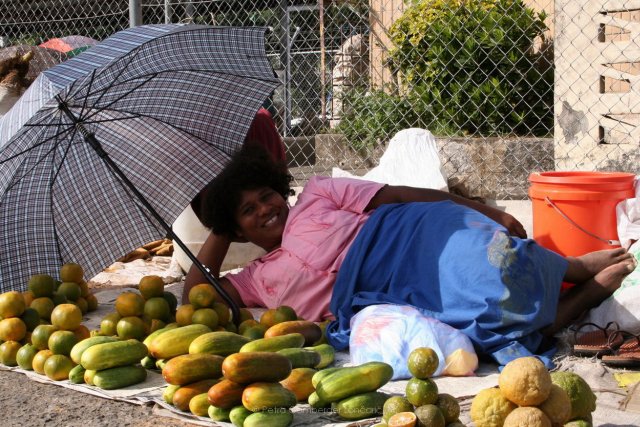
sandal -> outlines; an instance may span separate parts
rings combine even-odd
[[[617,322],[613,321],[606,324],[604,328],[594,323],[582,323],[574,332],[574,342],[573,351],[575,355],[592,356],[597,356],[610,354],[624,342],[624,338],[621,332]],[[578,332],[586,326],[594,326],[599,330],[584,332],[578,336]]]
[[[602,362],[610,366],[623,367],[636,367],[640,366],[640,335],[635,335],[621,331],[617,331],[609,338],[614,338],[613,335],[617,335],[621,337],[624,335],[628,338],[618,347],[614,354],[602,356]]]

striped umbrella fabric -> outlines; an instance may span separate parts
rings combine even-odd
[[[144,243],[164,237],[166,233],[161,223],[144,206],[122,179],[110,169],[87,140],[86,133],[93,134],[106,154],[166,223],[171,224],[190,201],[224,166],[230,155],[240,148],[254,115],[268,95],[279,85],[264,51],[265,28],[214,27],[191,25],[157,25],[137,27],[120,32],[77,56],[42,73],[17,104],[0,120],[0,252],[0,291],[25,290],[30,275],[46,273],[55,277],[64,262],[79,262],[90,278],[122,255]]]

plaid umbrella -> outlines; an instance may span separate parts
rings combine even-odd
[[[0,243],[0,291],[25,289],[30,275],[40,273],[56,274],[64,262],[78,262],[90,276],[100,271],[116,258],[145,243],[168,235],[181,245],[169,226],[189,202],[221,169],[232,153],[240,148],[256,110],[279,83],[266,57],[264,49],[264,28],[230,28],[188,25],[158,25],[137,27],[120,32],[81,54],[42,73],[21,99],[0,121],[0,225],[3,237]],[[209,275],[210,281],[221,291],[218,282]],[[184,251],[195,259],[184,245]]]

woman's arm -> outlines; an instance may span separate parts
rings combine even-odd
[[[526,231],[520,222],[510,214],[478,202],[438,190],[412,187],[406,186],[394,186],[386,185],[373,197],[367,206],[366,210],[374,209],[384,204],[396,203],[419,202],[433,202],[449,200],[471,208],[485,215],[507,228],[510,234],[522,238],[526,238]]]
[[[197,256],[198,260],[209,269],[212,275],[217,278],[219,277],[221,265],[228,251],[231,241],[228,237],[211,233],[203,245]],[[182,304],[188,304],[188,294],[191,288],[200,283],[208,283],[205,277],[199,269],[193,264],[187,274],[182,295]],[[227,278],[221,277],[219,281],[222,287],[238,306],[243,306],[242,300],[238,292]]]

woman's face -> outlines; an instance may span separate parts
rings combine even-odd
[[[289,210],[286,200],[278,193],[269,187],[260,187],[262,188],[251,190],[243,190],[241,194],[240,201],[235,213],[235,219],[238,226],[237,235],[259,246],[268,251],[275,249],[281,244],[282,237]]]

